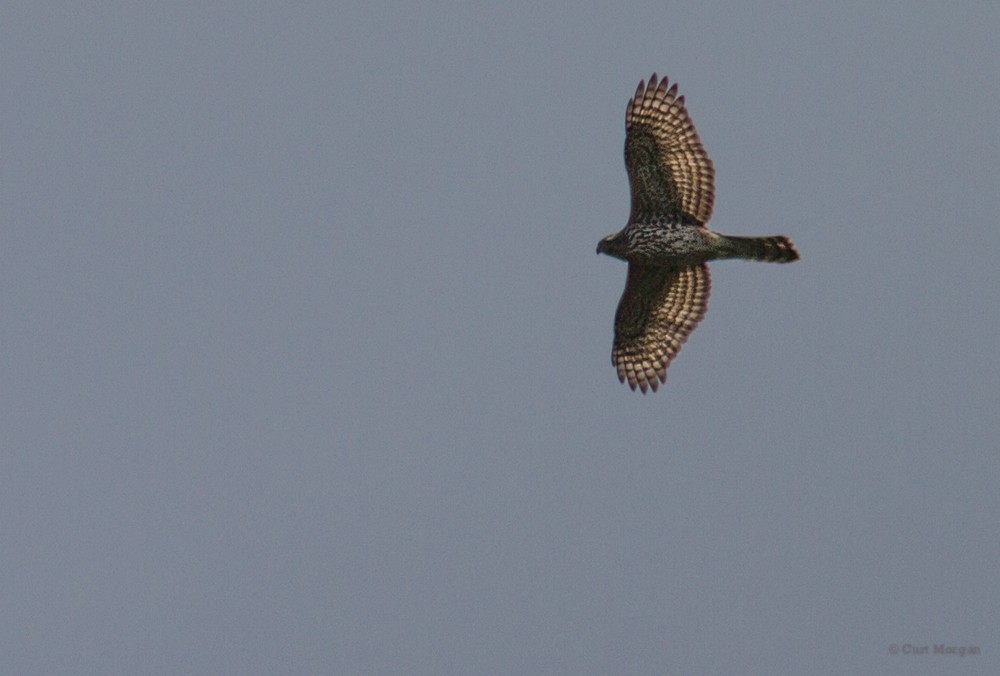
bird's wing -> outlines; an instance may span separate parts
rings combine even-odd
[[[651,388],[655,392],[661,382],[665,381],[668,366],[690,334],[705,315],[710,289],[710,278],[707,264],[676,267],[644,266],[630,262],[625,289],[618,306],[615,319],[615,335],[612,359],[622,383],[627,380],[632,390],[638,387],[645,393]]]
[[[714,169],[686,109],[683,96],[677,97],[677,84],[669,87],[666,76],[659,83],[654,72],[647,85],[641,81],[627,108],[626,125],[625,159],[631,188],[631,221],[647,220],[653,216],[670,216],[680,223],[703,226],[710,218],[714,201]]]

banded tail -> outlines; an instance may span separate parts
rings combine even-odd
[[[799,255],[793,243],[789,238],[784,236],[746,237],[723,235],[723,239],[729,250],[721,257],[728,258],[736,258],[761,261],[783,263],[799,260]]]

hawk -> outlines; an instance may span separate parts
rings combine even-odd
[[[706,228],[714,204],[714,169],[685,107],[684,96],[678,96],[676,83],[669,87],[667,77],[659,80],[654,72],[647,84],[641,81],[633,98],[628,102],[626,120],[625,161],[631,189],[631,209],[626,228],[599,241],[597,251],[628,262],[627,281],[615,315],[615,332],[612,359],[621,382],[627,381],[632,390],[655,391],[666,378],[667,367],[706,313],[711,284],[707,262],[716,259],[742,259],[785,263],[800,259],[792,241],[785,236],[741,237],[718,234]]]

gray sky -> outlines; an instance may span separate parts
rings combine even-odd
[[[0,23],[0,311],[0,464],[0,671],[12,674],[535,674],[774,673],[995,674],[1000,672],[1000,462],[998,458],[1000,179],[1000,7],[995,3],[669,3],[596,3],[15,3]],[[742,234],[789,234],[804,256],[796,265],[715,263],[710,311],[655,396],[641,397],[618,383],[610,361],[613,316],[626,265],[593,253],[598,239],[625,225],[629,193],[622,159],[625,101],[654,69],[678,82],[718,172],[714,230]],[[933,655],[934,644],[978,647],[981,655]]]

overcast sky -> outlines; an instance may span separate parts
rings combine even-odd
[[[1000,355],[1000,80],[1000,5],[993,2],[796,3],[182,2],[10,2],[0,24],[0,634],[0,671],[7,674],[1000,674]],[[594,252],[598,239],[623,227],[630,207],[622,154],[626,100],[653,70],[677,82],[718,172],[714,230],[743,235],[789,234],[803,255],[795,265],[716,262],[708,316],[679,355],[661,392],[644,397],[619,384],[610,361],[613,317],[627,266]],[[980,654],[935,654],[935,646],[974,647]]]

